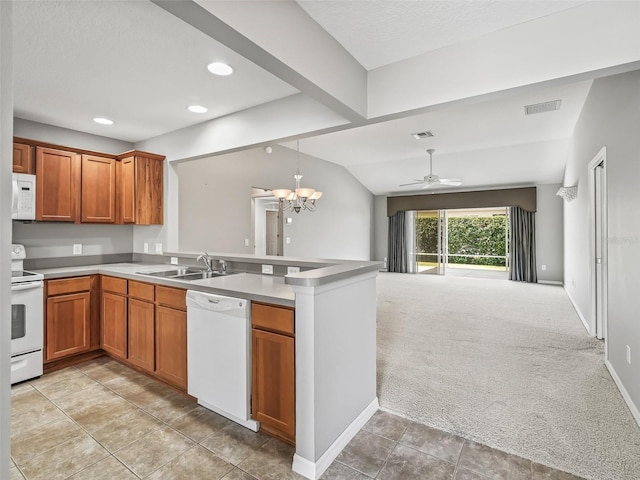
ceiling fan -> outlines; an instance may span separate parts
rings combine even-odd
[[[400,185],[401,187],[415,185],[424,184],[423,189],[432,187],[436,185],[457,186],[461,185],[462,181],[457,178],[441,178],[437,175],[433,174],[433,170],[432,165],[433,160],[432,156],[436,149],[428,149],[430,169],[429,175],[427,175],[421,180],[416,179],[415,178],[416,182],[409,183]]]

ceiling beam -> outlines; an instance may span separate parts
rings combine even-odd
[[[232,1],[196,2],[192,0],[150,0],[155,4],[215,40],[231,49],[355,124],[361,123],[366,117],[366,71],[331,37],[314,22],[295,2],[245,1]]]

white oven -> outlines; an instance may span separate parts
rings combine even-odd
[[[43,375],[43,275],[22,270],[22,261],[25,257],[25,250],[23,245],[12,245],[11,320],[11,384]]]

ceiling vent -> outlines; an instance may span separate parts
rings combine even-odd
[[[432,137],[434,136],[433,132],[429,131],[426,131],[422,132],[412,133],[411,136],[418,140],[427,138]]]
[[[529,105],[524,106],[525,111],[525,115],[529,115],[548,112],[558,110],[561,104],[561,100],[557,100],[551,101],[535,104]]]

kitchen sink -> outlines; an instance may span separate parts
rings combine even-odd
[[[151,272],[137,272],[135,273],[142,274],[157,277],[165,277],[172,278],[189,274],[200,273],[206,273],[206,271],[202,269],[195,268],[189,267],[184,267],[182,268]]]
[[[210,271],[202,271],[200,272],[194,272],[192,273],[171,277],[175,279],[190,280],[197,280],[217,277],[230,275],[226,272]]]
[[[209,271],[197,268],[189,267],[159,271],[145,272],[143,271],[135,273],[155,277],[176,279],[183,280],[197,280],[229,275],[229,272],[213,271]]]

